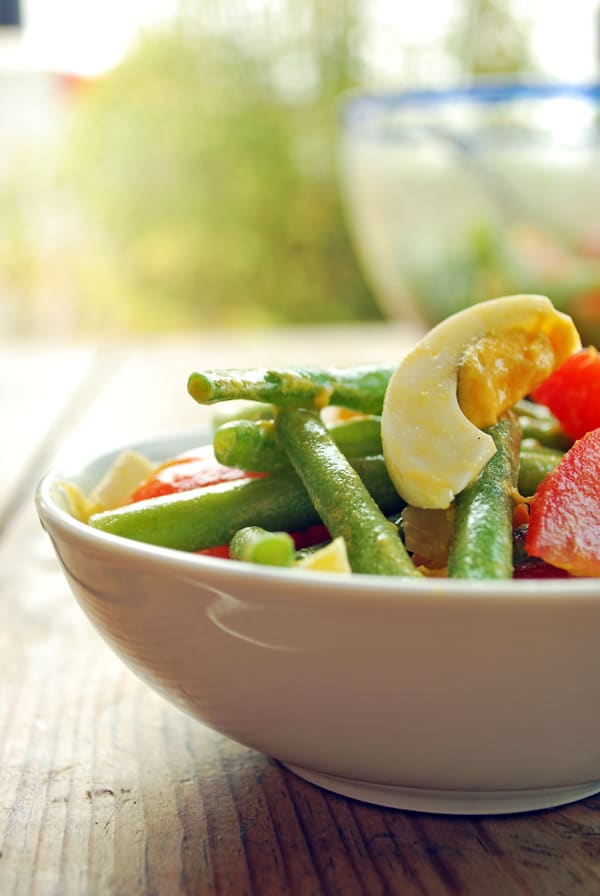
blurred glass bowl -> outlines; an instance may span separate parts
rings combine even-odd
[[[372,94],[351,94],[343,102],[340,156],[340,177],[350,227],[360,261],[386,316],[397,318],[418,318],[429,326],[473,302],[506,294],[529,292],[547,294],[558,308],[572,314],[585,343],[600,344],[600,85],[543,84],[500,81],[474,84],[463,88]]]

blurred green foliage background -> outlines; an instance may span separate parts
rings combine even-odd
[[[189,14],[176,26],[151,36],[89,96],[74,124],[68,170],[70,183],[98,217],[100,243],[82,270],[92,307],[99,308],[103,296],[110,295],[118,321],[143,327],[218,324],[252,324],[365,318],[375,314],[374,302],[356,268],[344,225],[335,174],[335,98],[354,82],[348,23],[352,2],[341,2],[319,15],[318,34],[305,35],[304,61],[315,97],[287,95],[276,75],[289,46],[206,32],[201,19]]]
[[[246,17],[242,1],[187,0],[175,22],[145,36],[119,66],[73,94],[67,119],[51,150],[35,147],[0,165],[0,324],[14,332],[114,333],[192,327],[370,320],[382,316],[357,264],[347,230],[336,172],[338,105],[344,92],[366,82],[360,52],[368,0],[281,0],[276,15],[267,3],[261,16]],[[509,0],[486,0],[471,9],[469,30],[459,26],[447,36],[447,49],[474,71],[514,70],[528,63],[526,41],[518,30],[505,40],[512,23]]]

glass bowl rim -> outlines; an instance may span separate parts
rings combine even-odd
[[[573,101],[593,106],[600,103],[600,81],[578,82],[557,81],[549,82],[531,80],[483,78],[466,83],[441,87],[369,90],[356,89],[348,91],[340,97],[339,110],[342,128],[352,130],[376,126],[385,121],[387,116],[407,112],[441,109],[450,105],[485,109],[511,104],[515,105],[558,100]]]

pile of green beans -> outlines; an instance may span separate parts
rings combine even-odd
[[[90,517],[90,524],[100,530],[140,541],[194,552],[229,543],[231,558],[269,565],[293,566],[299,555],[289,533],[323,522],[332,538],[343,536],[352,572],[415,578],[421,575],[403,544],[400,528],[390,520],[399,517],[404,506],[388,475],[382,452],[380,418],[384,397],[392,366],[343,368],[315,368],[268,370],[214,370],[191,373],[187,388],[194,399],[203,404],[223,403],[214,435],[214,455],[221,464],[268,475],[257,478],[247,478],[134,503]],[[512,515],[515,494],[531,497],[545,476],[553,470],[570,443],[548,410],[524,400],[489,429],[498,450],[480,474],[455,500],[448,568],[449,577],[485,579],[511,577],[513,568]],[[355,415],[327,427],[319,411],[328,404],[350,409]],[[242,406],[232,415],[222,411],[228,401]]]
[[[321,521],[299,476],[291,470],[266,477],[236,480],[142,501],[93,515],[89,521],[90,525],[107,532],[147,543],[189,551],[198,551],[229,543],[238,530],[252,525],[273,531],[292,531],[304,529]],[[384,513],[400,512],[402,503],[391,482],[382,456],[352,459],[353,465],[369,493]]]
[[[227,466],[231,466],[252,472],[273,473],[291,469],[292,462],[280,438],[279,425],[274,419],[268,419],[256,421],[242,419],[229,422],[216,429],[213,440],[215,455],[218,461]],[[379,416],[362,416],[332,425],[329,429],[329,433],[336,445],[346,457],[370,456],[382,454],[381,428]]]

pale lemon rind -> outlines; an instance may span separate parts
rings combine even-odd
[[[295,564],[297,568],[304,570],[333,572],[338,573],[352,573],[348,559],[345,541],[343,537],[338,536],[328,544],[318,549],[300,560]]]

